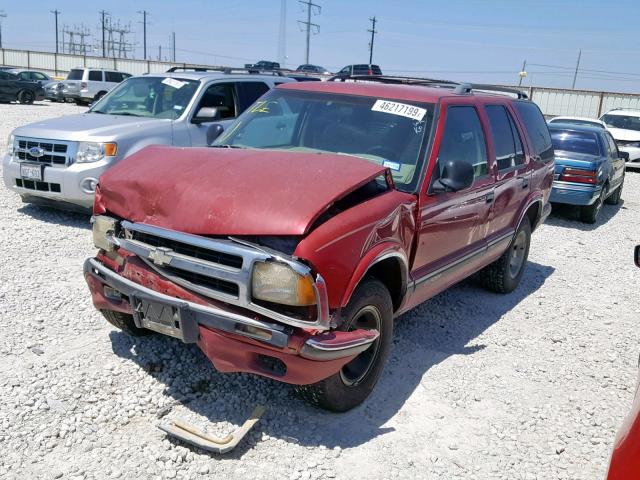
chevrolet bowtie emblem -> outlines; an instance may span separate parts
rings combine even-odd
[[[174,252],[169,248],[163,247],[159,247],[154,249],[149,253],[148,257],[155,265],[160,266],[168,265],[173,257],[170,253]]]

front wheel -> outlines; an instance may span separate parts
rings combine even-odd
[[[479,276],[485,287],[497,293],[508,293],[514,290],[518,286],[526,266],[530,246],[531,230],[531,226],[529,220],[525,217],[517,231],[511,244],[499,259],[489,265],[479,272]]]
[[[108,322],[115,327],[121,330],[131,336],[136,337],[145,336],[153,333],[152,331],[142,328],[136,326],[132,315],[112,310],[100,310],[100,311]]]
[[[339,329],[347,331],[357,329],[378,329],[379,337],[371,346],[348,363],[337,373],[326,379],[311,385],[296,386],[296,391],[303,399],[316,406],[336,412],[345,412],[361,404],[373,390],[381,374],[391,346],[393,333],[393,309],[391,297],[386,287],[377,279],[369,278],[358,286],[346,308],[342,312],[343,323]]]

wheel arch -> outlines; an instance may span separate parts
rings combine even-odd
[[[521,224],[524,219],[528,219],[530,223],[532,232],[538,227],[542,216],[543,209],[543,205],[542,198],[538,197],[531,200],[528,204],[523,210],[519,218],[516,228],[517,230]]]
[[[349,283],[341,302],[341,306],[346,306],[349,302],[357,286],[367,277],[374,277],[383,283],[388,290],[392,300],[394,313],[398,310],[402,304],[408,288],[409,269],[409,265],[407,257],[401,250],[395,249],[385,249],[371,256],[365,256],[356,269]]]

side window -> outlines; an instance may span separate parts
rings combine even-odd
[[[118,83],[122,81],[123,79],[121,72],[105,71],[105,81],[107,82]]]
[[[513,103],[521,118],[527,130],[528,135],[531,141],[534,155],[539,156],[541,162],[548,162],[553,160],[554,156],[552,143],[547,124],[540,110],[536,104],[529,101],[514,101]]]
[[[20,80],[27,81],[31,80],[31,76],[29,72],[21,72],[16,75],[18,76]]]
[[[31,77],[33,80],[40,81],[45,81],[49,79],[43,74],[39,72],[31,72]]]
[[[221,84],[216,84],[207,88],[200,101],[198,108],[199,109],[203,107],[214,107],[218,109],[220,119],[227,119],[234,118],[236,114],[234,95],[234,85],[231,83],[225,83]]]
[[[495,150],[497,166],[499,170],[507,169],[524,163],[524,154],[522,144],[519,133],[511,116],[504,106],[498,105],[488,105],[486,109],[488,117]]]
[[[269,86],[263,82],[239,82],[235,85],[238,91],[239,103],[239,108],[240,112],[244,111],[260,97],[269,90]]]
[[[90,72],[89,70],[88,80],[91,81],[103,81],[103,78],[102,71],[91,70]]]
[[[6,72],[0,71],[0,79],[5,80],[11,79],[8,73]]]
[[[475,108],[471,106],[451,106],[447,110],[444,130],[437,161],[441,173],[446,161],[466,161],[474,167],[475,179],[488,174],[488,165],[485,139],[480,120]]]
[[[611,135],[607,132],[605,132],[604,135],[607,141],[609,154],[612,158],[617,159],[619,156],[619,152],[616,144]]]

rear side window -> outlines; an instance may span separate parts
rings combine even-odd
[[[521,140],[514,121],[509,113],[504,106],[498,105],[488,105],[486,109],[488,117],[495,150],[496,160],[499,170],[507,169],[519,165],[523,164],[525,159]]]
[[[67,80],[82,80],[84,70],[80,69],[72,69],[69,73],[67,77]]]
[[[466,161],[474,167],[474,177],[477,178],[488,174],[488,165],[485,139],[481,124],[476,109],[470,106],[451,106],[447,110],[443,135],[437,161],[441,175],[444,165],[449,161]]]
[[[103,81],[102,71],[92,71],[94,70],[90,71],[89,72],[88,80],[91,81]]]
[[[245,110],[260,97],[269,90],[269,86],[263,82],[239,82],[236,84],[239,100],[239,107],[241,112]]]
[[[604,136],[608,145],[608,147],[609,155],[613,158],[618,158],[619,156],[619,152],[616,144],[611,135],[607,132],[606,133],[605,131]]]
[[[545,162],[552,161],[554,157],[553,148],[547,124],[540,110],[536,104],[528,101],[514,101],[513,103],[527,129],[528,135],[531,141],[534,155],[540,157],[539,160]]]
[[[105,81],[107,82],[118,83],[122,81],[123,80],[123,76],[121,72],[106,71],[105,74]]]

